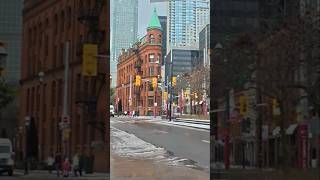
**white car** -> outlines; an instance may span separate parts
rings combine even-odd
[[[113,105],[110,105],[110,116],[114,117],[115,115],[115,110]]]
[[[9,139],[1,138],[0,139],[0,174],[7,172],[9,176],[11,176],[13,175],[14,163],[13,157],[14,153],[12,151],[12,144],[10,140]]]

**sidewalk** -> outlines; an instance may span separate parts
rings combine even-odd
[[[122,180],[181,180],[209,180],[209,173],[202,171],[186,167],[178,166],[170,166],[164,163],[158,163],[160,162],[155,163],[151,160],[144,160],[140,159],[126,158],[114,155],[111,155],[111,179]]]
[[[45,170],[30,170],[29,173],[30,174],[24,175],[24,170],[15,170],[14,173],[14,175],[18,175],[25,179],[28,178],[33,177],[42,178],[40,177],[52,178],[57,178],[56,171],[52,171],[52,174],[49,174],[49,172]],[[67,178],[67,179],[74,180],[110,180],[110,174],[104,173],[99,173],[87,174],[83,173],[83,176],[79,177],[75,177],[72,175]],[[61,178],[63,177],[61,176],[60,176]]]
[[[267,169],[233,169],[226,171],[229,180],[319,180],[320,176],[319,171],[316,169],[309,169],[305,170],[299,169],[276,170]]]

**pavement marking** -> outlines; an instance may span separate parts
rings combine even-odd
[[[158,132],[167,134],[168,132],[167,131],[155,130]]]
[[[210,132],[210,130],[208,129],[203,129],[194,127],[188,126],[179,125],[166,122],[156,121],[152,122],[149,123],[151,123],[160,124],[168,126],[172,126],[181,128],[194,130],[206,132]]]
[[[201,141],[203,142],[210,143],[210,141],[204,140]]]

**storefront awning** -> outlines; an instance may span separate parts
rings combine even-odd
[[[276,136],[280,134],[280,128],[278,125],[277,127],[273,129],[272,134],[274,136]]]
[[[288,135],[292,135],[297,127],[299,125],[295,124],[291,124],[286,130],[286,134]]]

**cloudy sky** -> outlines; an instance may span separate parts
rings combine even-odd
[[[141,37],[145,35],[146,33],[146,29],[148,25],[151,18],[152,12],[154,7],[158,8],[157,9],[158,15],[166,15],[167,11],[166,4],[164,3],[150,3],[150,0],[139,0],[139,7],[138,12],[139,10],[139,15],[138,20],[139,18],[138,31],[138,36]]]

